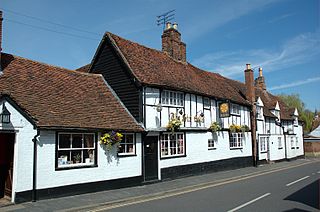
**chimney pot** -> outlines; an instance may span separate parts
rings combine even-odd
[[[246,70],[250,70],[251,68],[251,64],[246,64]]]
[[[262,77],[263,76],[262,72],[262,68],[260,66],[259,71],[259,77]]]
[[[174,22],[173,27],[176,31],[178,29],[178,25],[179,24],[175,23]]]
[[[171,22],[167,22],[166,25],[166,29],[170,29],[172,26],[171,27]]]

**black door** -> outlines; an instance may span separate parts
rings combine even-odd
[[[144,177],[145,181],[157,180],[158,178],[158,147],[157,149],[158,137],[156,136],[146,136],[144,140]]]

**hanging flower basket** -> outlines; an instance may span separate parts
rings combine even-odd
[[[178,117],[174,114],[172,114],[172,116],[169,122],[166,127],[168,131],[174,132],[180,129],[180,127],[182,124],[181,120],[180,122],[180,117]]]
[[[123,135],[121,133],[113,131],[106,133],[102,135],[99,142],[101,142],[99,143],[105,145],[108,150],[112,150],[110,149],[114,146],[118,146],[119,144],[122,140]]]
[[[246,125],[241,125],[231,124],[229,127],[230,132],[234,132],[232,133],[238,132],[242,132],[242,133],[246,132],[250,130],[248,126]]]
[[[221,127],[219,123],[217,122],[212,122],[209,128],[209,130],[213,133],[221,130]]]

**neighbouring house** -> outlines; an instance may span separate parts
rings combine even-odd
[[[144,181],[159,180],[198,173],[242,167],[252,165],[254,161],[266,159],[271,160],[279,160],[303,155],[301,123],[298,124],[297,118],[298,114],[290,114],[287,107],[277,98],[255,84],[253,72],[249,64],[245,72],[245,83],[232,80],[215,73],[204,71],[188,63],[186,59],[186,45],[181,40],[181,35],[177,29],[177,25],[168,23],[162,35],[162,51],[155,50],[130,41],[108,32],[104,36],[90,64],[80,68],[78,71],[102,74],[105,79],[138,122],[142,122],[147,132],[143,139]],[[252,126],[252,110],[256,105],[259,100],[258,109],[263,108],[264,113],[260,113],[259,120],[255,120]],[[284,146],[290,141],[290,145],[280,147],[278,142],[280,136]],[[179,126],[174,129],[172,125],[177,122]],[[284,127],[284,133],[281,127],[277,127],[276,123]],[[294,144],[291,144],[291,137],[294,137]],[[269,156],[265,157],[266,152]]]
[[[308,134],[304,136],[304,147],[305,155],[307,156],[311,156],[315,157],[316,156],[320,156],[320,118],[316,115],[313,121],[313,130]]]
[[[143,129],[128,112],[101,75],[81,73],[33,61],[9,54],[1,53],[0,102],[1,121],[0,126],[0,137],[1,165],[6,164],[6,174],[1,176],[1,183],[6,185],[1,191],[12,198],[12,202],[28,201],[47,197],[64,196],[70,194],[101,190],[108,188],[122,187],[132,185],[136,185],[142,182],[142,135]],[[99,144],[100,135],[113,130],[122,133],[123,137],[118,152],[114,147],[109,150],[104,144]]]

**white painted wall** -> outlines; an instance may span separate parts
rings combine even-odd
[[[275,119],[266,117],[262,120],[257,120],[257,135],[259,151],[258,150],[259,156],[259,160],[263,160],[268,159],[274,161],[278,160],[285,159],[285,152],[287,152],[287,158],[294,158],[298,156],[304,155],[303,142],[303,129],[301,123],[297,126],[293,125],[293,121],[282,121],[284,128],[285,133],[289,129],[293,129],[292,133],[296,135],[288,135],[284,139],[283,131],[281,127],[275,124]],[[259,135],[269,135],[269,152],[267,153],[260,151],[260,146]],[[278,137],[281,137],[283,145],[283,148],[281,149],[278,148]],[[295,138],[294,139],[294,148],[291,148],[291,137]],[[295,142],[296,136],[298,139],[298,147]],[[286,140],[286,144],[284,143]]]
[[[229,133],[225,131],[222,131],[217,134],[218,138],[216,144],[216,149],[208,150],[208,139],[212,138],[212,133],[208,132],[202,132],[196,133],[194,132],[190,133],[186,133],[186,156],[160,160],[159,165],[160,168],[164,168],[183,165],[198,163],[213,161],[231,158],[240,157],[244,157],[251,156],[252,154],[251,133],[249,132],[245,133],[245,138],[243,142],[243,149],[229,149]]]
[[[16,134],[15,140],[14,151],[14,165],[13,169],[12,202],[14,202],[15,196],[14,197],[15,192],[18,192],[32,189],[33,157],[33,144],[32,139],[37,133],[32,124],[13,107],[10,103],[5,101],[5,105],[11,114],[11,124],[0,124],[0,130],[14,130]],[[2,106],[2,101],[0,103]]]
[[[90,168],[72,169],[55,171],[55,138],[56,134],[55,131],[41,131],[39,139],[37,173],[37,189],[40,189],[75,184],[109,180],[123,178],[133,177],[142,175],[142,166],[141,139],[141,135],[137,133],[136,146],[136,156],[122,157],[117,158],[115,150],[111,153],[104,150],[103,146],[98,143],[98,151],[97,160],[98,167]]]

